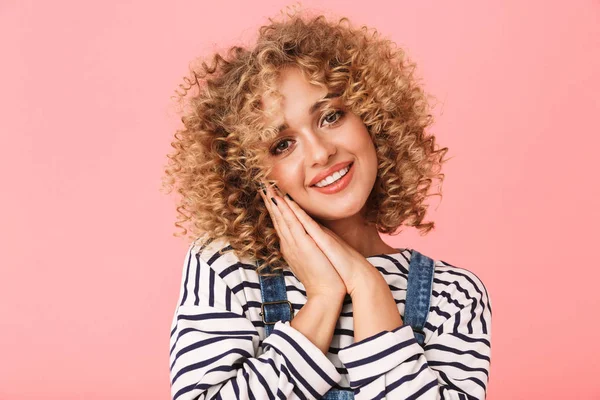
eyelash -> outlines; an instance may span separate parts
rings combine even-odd
[[[328,124],[329,126],[333,126],[337,124],[344,117],[345,113],[345,112],[341,110],[338,110],[334,111],[324,115],[320,122],[324,121],[327,117],[334,115],[339,115],[339,116],[335,121]],[[279,155],[283,154],[288,151],[290,147],[288,147],[280,152],[281,153],[276,153],[277,149],[277,148],[280,144],[290,140],[292,139],[283,139],[274,144],[270,152],[273,155]]]

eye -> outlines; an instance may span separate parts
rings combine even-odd
[[[341,110],[336,110],[325,114],[321,120],[320,125],[322,125],[324,121],[325,123],[326,121],[326,125],[333,125],[339,121],[344,115],[345,113]]]
[[[345,112],[341,110],[335,110],[328,113],[323,116],[320,122],[320,126],[323,126],[324,121],[326,126],[331,126],[336,125],[345,114]],[[282,145],[287,142],[294,141],[291,139],[282,139],[274,144],[272,148],[269,150],[270,154],[275,155],[280,155],[290,150],[291,146],[286,146],[282,147]]]
[[[279,146],[282,144],[291,141],[291,139],[284,139],[279,141],[271,148],[270,153],[274,155],[279,155],[284,153],[289,150],[290,147],[289,146],[282,148]],[[282,150],[280,151],[278,153],[278,150]]]

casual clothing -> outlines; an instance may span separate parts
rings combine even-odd
[[[422,254],[416,250],[412,249],[408,271],[406,298],[402,323],[411,327],[416,340],[420,346],[425,347],[425,335],[423,331],[429,311],[435,265],[435,260]],[[291,321],[293,314],[293,307],[287,298],[286,282],[283,274],[278,271],[274,277],[259,276],[262,299],[262,314],[265,325],[267,338],[272,332],[274,324],[280,321]],[[351,389],[339,389],[332,387],[323,395],[313,392],[311,396],[325,400],[354,400],[354,391],[352,387],[359,386],[354,382],[350,382]],[[385,361],[389,355],[389,352],[384,352],[369,358],[369,365],[379,360]],[[386,392],[374,386],[369,387],[373,393],[370,398],[381,398],[380,394]],[[379,374],[368,376],[363,376],[361,380],[366,381],[377,378]],[[406,346],[413,344],[412,339],[400,344]],[[304,397],[296,387],[297,397]],[[436,381],[431,381],[430,386],[438,385]],[[365,393],[359,397],[366,398]],[[261,264],[256,260],[257,267]],[[399,253],[403,249],[396,249]],[[379,383],[385,385],[385,381]]]
[[[346,297],[327,356],[287,321],[277,321],[270,335],[266,336],[265,325],[260,314],[262,302],[259,277],[253,260],[236,258],[225,240],[217,240],[209,243],[193,242],[184,261],[180,294],[172,324],[170,362],[172,399],[294,399],[319,399],[332,388],[353,391],[355,399],[406,399],[411,398],[434,399],[484,399],[489,378],[491,327],[491,302],[485,287],[476,274],[436,259],[428,316],[423,329],[425,336],[424,349],[416,342],[412,327],[406,323],[391,331],[383,331],[354,344],[351,298]],[[384,277],[397,304],[400,315],[404,315],[408,273],[412,250],[403,249],[394,254],[372,256],[367,259]],[[288,270],[283,270],[287,297],[296,313],[307,301],[304,285]]]

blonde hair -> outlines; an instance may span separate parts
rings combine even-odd
[[[265,121],[261,99],[264,94],[277,94],[275,81],[283,67],[294,66],[299,68],[311,83],[327,87],[330,93],[339,93],[345,107],[360,117],[367,128],[375,146],[378,162],[377,180],[367,201],[365,218],[368,223],[375,224],[378,232],[394,235],[401,225],[412,226],[420,230],[422,236],[434,228],[434,222],[423,222],[427,207],[424,202],[434,179],[439,179],[440,191],[444,175],[440,171],[447,148],[436,149],[434,136],[426,134],[425,130],[433,121],[427,97],[414,76],[415,64],[409,61],[403,50],[368,27],[354,28],[346,17],[330,23],[323,15],[309,17],[300,12],[286,13],[282,20],[270,19],[268,25],[260,27],[256,45],[251,49],[233,45],[224,56],[216,52],[208,63],[200,58],[190,65],[190,75],[184,78],[176,97],[182,107],[183,128],[176,131],[162,185],[170,193],[174,187],[181,196],[177,209],[176,226],[184,231],[173,236],[188,235],[192,240],[202,236],[210,241],[218,237],[226,238],[237,256],[245,255],[262,262],[257,272],[265,276],[272,276],[265,269],[280,271],[284,264],[277,233],[259,193],[259,184],[270,172],[264,161],[269,152],[264,143],[274,138],[275,132]]]

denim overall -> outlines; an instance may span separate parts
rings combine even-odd
[[[403,317],[403,324],[411,326],[418,343],[423,347],[425,336],[423,329],[429,310],[434,268],[434,260],[413,249],[409,265],[405,313]],[[277,277],[264,277],[259,275],[262,299],[261,312],[266,331],[266,336],[270,335],[276,321],[290,321],[294,314],[292,304],[287,299],[286,289],[283,274],[279,273]],[[331,400],[347,400],[354,399],[353,391],[332,388],[320,399]]]

